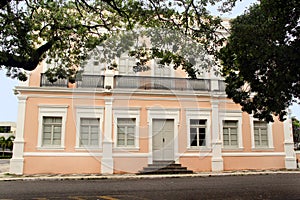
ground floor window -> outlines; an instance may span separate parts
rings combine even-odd
[[[50,117],[44,116],[43,119],[43,131],[42,142],[42,146],[60,146],[61,144],[62,126],[62,117]]]
[[[268,126],[267,122],[261,121],[254,121],[254,138],[255,146],[258,147],[268,147]]]
[[[190,145],[191,147],[195,147],[206,146],[206,120],[200,119],[190,119]]]
[[[82,146],[99,146],[99,142],[100,128],[99,130],[100,119],[98,118],[81,118],[80,121],[80,138],[79,145]]]
[[[223,144],[225,148],[228,147],[238,147],[238,121],[236,120],[227,120],[223,121]]]
[[[118,118],[117,121],[117,146],[120,147],[131,147],[135,146],[135,141],[136,123],[136,119],[134,118]]]

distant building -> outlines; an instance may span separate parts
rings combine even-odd
[[[0,122],[0,137],[3,136],[6,138],[7,138],[12,135],[15,135],[16,131],[16,123],[14,122]]]

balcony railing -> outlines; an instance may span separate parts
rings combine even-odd
[[[115,76],[115,88],[120,88],[141,89],[158,89],[179,90],[186,90],[205,91],[209,91],[210,89],[210,80],[206,79],[191,79],[179,78],[163,77],[159,77],[137,76],[125,76],[117,75],[119,76]]]
[[[76,81],[77,88],[104,88],[104,77],[106,76],[100,75],[81,75],[81,79]]]
[[[107,77],[103,75],[81,75],[81,77],[76,80],[76,88],[105,88],[105,78],[111,79],[111,84],[113,80],[115,85],[108,85],[107,88],[126,89],[139,89],[148,90],[152,89],[163,90],[200,91],[208,91],[212,90],[223,91],[225,90],[225,84],[223,80],[197,79],[180,78],[166,77],[161,77],[139,76],[127,76],[119,75]],[[58,79],[56,82],[52,83],[48,80],[45,74],[41,74],[41,79],[40,83],[41,87],[68,87],[68,79]],[[218,84],[212,85],[212,81]]]
[[[42,87],[68,87],[68,80],[66,79],[57,79],[57,81],[53,82],[53,83],[49,81],[44,73],[41,74],[40,85]]]

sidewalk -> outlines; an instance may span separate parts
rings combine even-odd
[[[232,171],[220,172],[202,172],[191,174],[176,174],[154,175],[137,175],[133,174],[117,175],[113,175],[91,174],[88,175],[76,174],[63,175],[59,174],[49,174],[27,175],[15,175],[9,174],[9,160],[0,160],[0,181],[14,181],[21,180],[25,181],[44,180],[90,180],[113,179],[141,179],[148,178],[146,179],[161,178],[169,178],[192,177],[204,177],[227,176],[235,176],[256,175],[279,174],[285,174],[287,173],[300,175],[300,169],[292,170],[259,170],[261,171],[255,170]]]

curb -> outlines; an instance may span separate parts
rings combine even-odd
[[[2,177],[5,176],[11,176],[13,175],[0,174],[0,181],[42,181],[47,180],[51,181],[64,180],[110,180],[133,179],[152,179],[171,178],[200,177],[216,177],[233,176],[237,176],[260,175],[283,174],[299,174],[300,176],[300,171],[298,170],[296,171],[268,171],[250,172],[252,171],[246,172],[231,172],[211,173],[207,173],[185,174],[176,174],[154,175],[132,175],[134,174],[126,175],[78,175],[62,176],[58,175],[34,176],[28,176],[6,177]]]

